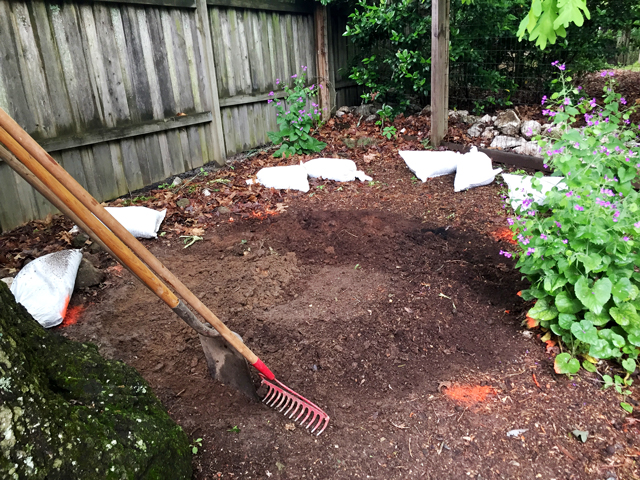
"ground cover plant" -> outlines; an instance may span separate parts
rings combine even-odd
[[[556,176],[564,176],[563,186],[548,193],[543,206],[528,200],[517,212],[518,216],[510,221],[520,247],[517,266],[533,286],[521,293],[525,300],[536,299],[535,305],[528,313],[529,317],[558,336],[569,351],[556,356],[556,373],[576,374],[580,368],[579,358],[583,358],[582,367],[595,372],[597,359],[615,359],[630,374],[636,370],[640,344],[640,282],[638,245],[640,197],[634,187],[640,167],[640,149],[638,145],[638,127],[628,119],[637,108],[615,91],[615,75],[605,70],[602,74],[607,80],[604,89],[603,102],[599,105],[594,98],[581,97],[580,89],[571,85],[565,65],[554,62],[561,72],[558,92],[542,102],[549,106],[546,112],[563,131],[560,140],[541,140],[545,161]]]

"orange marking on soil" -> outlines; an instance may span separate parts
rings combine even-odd
[[[516,245],[519,243],[513,239],[513,233],[510,228],[505,227],[501,227],[496,230],[488,233],[492,238],[497,241],[503,241],[512,245]]]
[[[546,353],[551,353],[553,348],[554,346],[555,348],[556,342],[553,340],[549,340],[545,342],[546,344]]]
[[[527,315],[526,318],[526,320],[527,328],[532,329],[538,326],[538,320],[534,319],[531,317]]]
[[[255,211],[250,213],[250,218],[255,218],[260,220],[264,220],[270,216],[274,216],[279,214],[279,212],[275,210],[266,209],[264,212],[255,212]]]
[[[65,327],[76,324],[78,322],[79,318],[84,311],[85,307],[81,305],[77,305],[72,307],[67,310],[62,323],[60,327]]]
[[[517,292],[517,296],[522,297],[522,291],[518,291],[520,292]]]
[[[65,301],[64,306],[61,312],[60,311],[60,315],[63,319],[66,317],[68,305],[70,300],[70,296],[68,295],[67,294]]]
[[[444,387],[443,390],[444,394],[456,402],[467,406],[471,406],[486,401],[487,397],[495,395],[496,391],[493,387],[489,386],[465,385],[454,385],[450,387]]]

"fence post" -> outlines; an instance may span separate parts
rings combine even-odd
[[[205,79],[207,98],[207,103],[211,110],[213,119],[211,127],[211,139],[213,146],[214,159],[219,165],[224,165],[226,158],[226,152],[219,99],[211,33],[211,29],[208,12],[207,0],[197,0],[196,9],[197,22],[203,39],[205,73],[208,78]]]
[[[325,121],[330,118],[332,108],[330,90],[330,76],[328,60],[327,12],[327,7],[316,3],[314,13],[315,32],[317,53],[316,56],[316,68],[318,80],[318,84],[322,86],[319,94],[322,113],[322,120]]]
[[[449,79],[449,22],[450,0],[432,0],[432,21],[431,70],[431,144],[435,147],[439,146],[447,131],[448,125],[448,101]]]

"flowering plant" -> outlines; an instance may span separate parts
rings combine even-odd
[[[560,71],[561,89],[546,100],[551,104],[546,112],[562,135],[560,139],[538,139],[543,151],[546,167],[551,167],[554,176],[563,176],[564,180],[546,195],[543,206],[527,199],[509,222],[519,245],[517,268],[530,280],[532,287],[521,294],[524,300],[538,300],[527,315],[536,323],[551,330],[571,350],[556,356],[555,372],[573,374],[580,370],[579,354],[583,357],[582,367],[593,372],[598,359],[616,359],[628,373],[634,372],[640,349],[640,257],[640,196],[634,187],[640,166],[640,149],[637,126],[629,121],[636,107],[629,107],[625,99],[615,92],[613,75],[605,71],[604,104],[599,106],[595,99],[572,100],[581,91],[573,86],[564,65],[556,64]],[[542,173],[538,172],[533,183],[538,186]]]
[[[316,102],[318,89],[315,85],[305,86],[305,80],[307,67],[302,66],[303,73],[291,75],[294,82],[293,88],[277,79],[275,83],[279,86],[282,82],[285,98],[277,99],[274,92],[270,92],[268,102],[276,107],[277,122],[280,128],[279,132],[267,132],[269,139],[276,145],[281,144],[280,148],[274,153],[274,157],[286,157],[296,154],[315,152],[319,152],[326,147],[326,143],[320,141],[311,136],[311,129],[317,126],[320,115],[319,106]]]

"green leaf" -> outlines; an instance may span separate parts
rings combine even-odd
[[[563,335],[567,333],[567,329],[564,329],[557,323],[554,322],[550,324],[550,328],[552,332],[556,335],[561,337]]]
[[[566,330],[570,330],[571,329],[571,325],[576,321],[577,321],[577,317],[575,315],[571,314],[564,313],[560,313],[559,316],[559,326],[564,329]]]
[[[633,413],[633,406],[628,403],[624,402],[621,402],[620,405],[623,409],[629,413]]]
[[[638,316],[637,312],[635,307],[629,303],[623,303],[616,307],[612,307],[609,311],[610,314],[619,325],[623,326],[632,325],[636,325],[640,324],[640,316]]]
[[[590,345],[589,351],[589,355],[596,358],[601,359],[607,359],[611,358],[618,357],[619,350],[614,349],[608,341],[603,339],[598,339]]]
[[[612,285],[610,280],[606,277],[597,281],[589,288],[589,281],[586,276],[581,276],[575,285],[575,293],[579,300],[590,310],[596,314],[598,314],[602,312],[604,306],[611,296]]]
[[[531,318],[542,321],[550,321],[558,316],[558,311],[554,306],[550,306],[546,299],[539,299],[536,303],[533,308],[529,310],[528,314]]]
[[[636,361],[633,359],[629,358],[627,359],[626,359],[621,362],[622,366],[628,373],[633,374],[636,368]]]
[[[612,330],[608,329],[602,329],[597,332],[599,337],[606,340],[612,344],[616,347],[621,348],[626,345],[626,341],[624,337],[616,333]]]
[[[571,331],[574,336],[579,340],[585,343],[590,344],[597,342],[598,338],[598,332],[596,328],[590,322],[586,320],[581,320],[583,321],[573,323],[571,326]]]
[[[602,257],[596,253],[592,253],[588,255],[580,253],[575,256],[583,265],[586,273],[596,270],[601,266],[602,261]]]
[[[580,363],[578,359],[574,358],[568,353],[563,353],[556,356],[554,362],[554,369],[557,374],[566,374],[571,375],[575,374],[579,371],[580,367]]]
[[[563,287],[568,281],[564,274],[546,274],[544,281],[544,288],[547,292],[552,293],[559,288]]]
[[[607,324],[612,319],[606,311],[602,311],[601,313],[597,315],[592,312],[586,312],[583,319],[590,321],[593,325],[598,326],[603,326]]]
[[[592,363],[586,360],[582,362],[582,367],[587,371],[593,373],[597,371],[597,366]]]
[[[582,303],[578,300],[570,296],[568,292],[562,291],[556,296],[555,301],[555,305],[559,312],[569,314],[573,314],[577,313],[583,309]]]
[[[638,288],[634,285],[631,282],[628,278],[620,278],[614,285],[612,289],[612,294],[614,298],[620,301],[625,302],[633,300],[637,297],[638,293]]]

